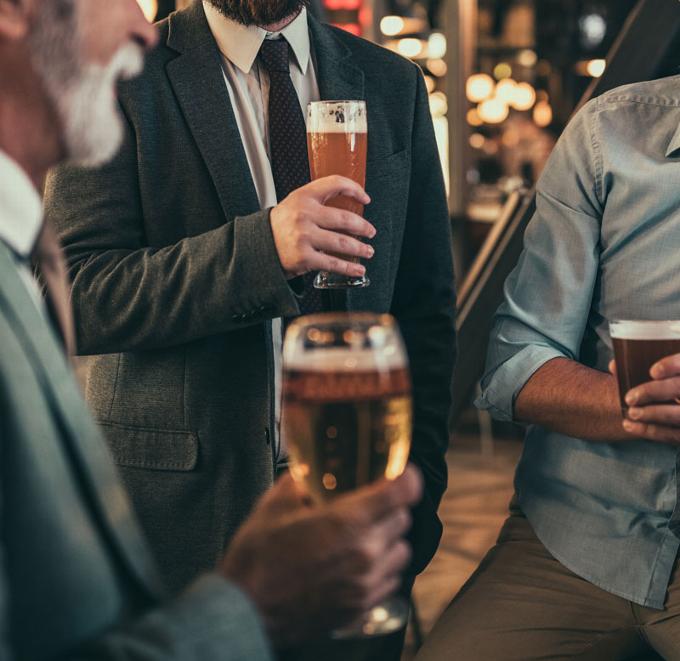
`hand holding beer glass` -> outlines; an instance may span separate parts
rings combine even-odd
[[[320,101],[310,103],[308,107],[307,136],[311,179],[314,180],[333,175],[341,175],[352,180],[365,188],[367,143],[367,119],[365,101]],[[338,289],[367,287],[370,283],[366,276],[355,277],[343,276],[322,271],[316,277],[314,287],[321,289]],[[340,195],[326,202],[327,206],[350,211],[363,217],[364,208],[362,204],[351,198]]]
[[[390,315],[331,313],[298,318],[289,327],[283,348],[283,427],[292,458],[291,472],[317,502],[323,502],[384,477],[395,480],[405,470],[410,453],[412,420],[411,388],[406,354],[395,320]],[[335,633],[336,637],[367,637],[392,633],[407,624],[408,606],[402,598],[392,597],[388,602],[373,608],[356,624]]]
[[[680,443],[680,383],[678,379],[680,370],[680,321],[627,321],[611,321],[610,329],[615,355],[615,370],[618,381],[625,428],[628,432],[652,441]]]

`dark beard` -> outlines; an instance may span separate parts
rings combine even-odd
[[[298,13],[306,3],[306,0],[209,0],[209,2],[225,16],[246,26],[254,25],[264,26],[277,23],[290,16]]]

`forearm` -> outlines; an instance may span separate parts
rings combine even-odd
[[[278,262],[265,211],[249,217],[239,218],[205,234],[184,239],[173,245],[161,249],[143,248],[134,249],[112,248],[90,252],[80,251],[77,241],[72,241],[68,251],[73,281],[72,299],[78,334],[78,351],[83,354],[101,353],[162,348],[246,327],[279,316],[291,316],[297,313],[297,303]]]
[[[520,422],[539,426],[569,436],[597,442],[620,442],[633,440],[622,428],[622,416],[617,383],[613,376],[587,367],[566,358],[557,358],[546,363],[531,377],[517,397],[515,403],[515,419]]]
[[[254,661],[270,661],[272,657],[267,639],[259,617],[253,606],[239,590],[215,574],[198,580],[187,592],[175,600],[118,629],[110,631],[69,658],[73,661],[164,661],[168,659],[181,659],[185,661],[194,661],[250,659]]]

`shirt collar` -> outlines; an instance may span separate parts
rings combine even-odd
[[[680,126],[678,126],[669,144],[668,148],[666,152],[666,157],[669,157],[675,154],[676,151],[680,149]]]
[[[41,198],[33,184],[23,169],[13,160],[0,150],[0,240],[5,241],[18,255],[28,258],[33,249],[36,241],[41,230],[43,219]]]
[[[202,0],[208,24],[222,54],[233,64],[244,73],[248,74],[251,70],[264,40],[272,34],[257,26],[245,26],[225,16],[213,5],[207,0]],[[310,41],[306,8],[303,7],[299,14],[291,23],[278,33],[273,33],[273,36],[283,35],[290,45],[302,74],[306,75],[310,58]]]

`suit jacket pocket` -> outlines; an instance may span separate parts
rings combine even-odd
[[[100,422],[116,464],[120,466],[163,471],[191,471],[195,469],[198,461],[198,436],[195,432],[175,430],[162,430],[132,426],[108,422]]]

